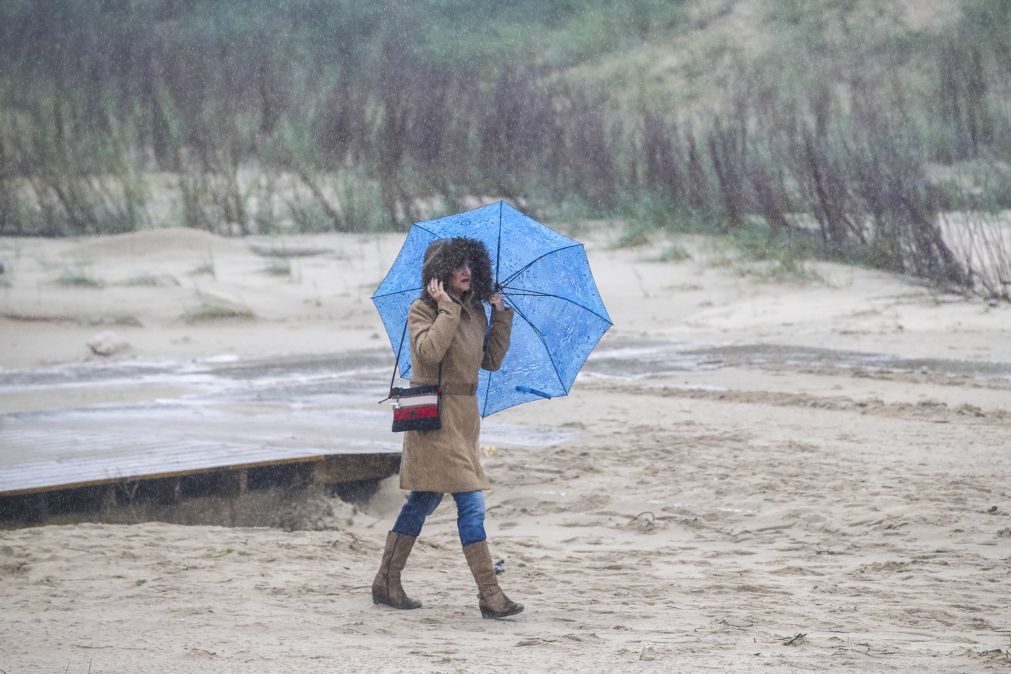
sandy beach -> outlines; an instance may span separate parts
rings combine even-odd
[[[404,586],[425,605],[414,612],[375,607],[368,593],[386,535],[403,497],[393,476],[367,504],[353,505],[319,492],[304,495],[305,515],[275,527],[82,522],[0,530],[0,668],[1,672],[669,671],[1006,671],[1011,664],[1011,355],[1011,306],[942,293],[883,272],[819,262],[784,277],[760,263],[740,261],[703,237],[677,239],[690,258],[661,260],[667,240],[636,248],[614,248],[617,228],[601,222],[575,227],[550,223],[583,240],[613,326],[566,398],[519,406],[487,420],[549,441],[521,442],[511,430],[485,440],[489,540],[493,555],[506,563],[500,583],[527,611],[511,620],[481,620],[449,499],[431,517],[404,574]],[[176,386],[52,387],[4,384],[37,373],[135,364],[343,357],[383,364],[358,375],[380,389],[393,359],[369,297],[397,254],[403,234],[227,238],[190,230],[168,229],[89,239],[0,239],[0,429],[36,412],[150,404],[180,394]],[[373,413],[370,400],[346,404]],[[298,411],[274,401],[278,414]]]

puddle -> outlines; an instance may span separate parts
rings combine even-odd
[[[0,370],[0,406],[4,396],[32,392],[39,397],[48,390],[131,388],[141,397],[145,387],[160,386],[182,391],[177,397],[137,402],[189,405],[241,403],[286,405],[297,408],[317,406],[353,406],[379,402],[386,394],[391,366],[390,354],[384,349],[348,353],[238,361],[223,357],[187,362],[165,362],[121,361],[114,363],[93,363],[24,370]],[[640,342],[598,348],[586,362],[580,376],[626,380],[642,379],[670,373],[708,371],[731,367],[774,369],[831,368],[917,374],[1011,382],[1011,363],[946,359],[911,359],[872,353],[768,344],[699,346],[674,342]]]
[[[312,456],[342,454],[394,454],[400,451],[403,437],[390,431],[390,408],[377,404],[389,392],[390,354],[378,351],[347,354],[245,361],[219,359],[178,363],[127,362],[88,364],[30,370],[0,371],[0,492],[171,471],[192,471],[232,465],[297,460]],[[485,421],[481,441],[492,445],[545,447],[567,441],[576,435],[573,430],[512,425],[496,419]],[[24,411],[3,413],[5,401],[9,408]],[[59,474],[62,481],[52,482],[52,474]]]
[[[588,360],[582,372],[591,376],[630,380],[646,378],[655,375],[682,372],[697,372],[730,367],[752,367],[772,369],[827,368],[933,375],[945,377],[1011,382],[1011,363],[946,359],[911,359],[873,353],[767,344],[725,345],[700,348],[689,344],[656,342],[596,349]]]
[[[28,370],[0,370],[0,475],[18,466],[49,461],[70,465],[85,456],[119,456],[124,466],[140,457],[185,456],[192,460],[239,463],[255,455],[263,459],[337,453],[397,453],[403,439],[389,430],[389,408],[376,404],[388,391],[391,354],[379,349],[352,353],[246,360],[223,357],[187,362],[140,362],[93,363]],[[830,368],[907,373],[1011,382],[1011,363],[934,359],[908,359],[870,353],[772,345],[722,345],[707,347],[686,344],[653,342],[616,345],[597,349],[588,361],[581,376],[633,380],[675,372],[713,370],[730,367],[774,369]],[[490,445],[547,447],[573,440],[576,430],[507,424],[507,415],[496,415],[483,422],[482,442]]]
[[[692,372],[716,369],[721,365],[687,349],[685,345],[666,343],[655,343],[643,345],[605,348],[598,348],[592,353],[581,373],[600,377],[630,380],[645,378],[657,374],[688,371]]]

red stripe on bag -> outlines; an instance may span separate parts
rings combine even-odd
[[[423,405],[421,406],[396,408],[393,410],[394,414],[394,420],[399,421],[414,419],[421,419],[439,417],[439,410],[437,405]]]

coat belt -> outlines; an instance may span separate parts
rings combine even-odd
[[[443,394],[447,395],[468,396],[474,396],[477,392],[477,383],[443,382],[441,386]],[[435,385],[435,382],[420,382],[415,380],[411,380],[411,386]]]

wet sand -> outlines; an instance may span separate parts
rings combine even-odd
[[[589,256],[615,324],[568,398],[521,406],[491,418],[484,438],[492,555],[505,561],[504,589],[528,609],[514,620],[483,621],[456,536],[453,504],[444,502],[430,520],[404,574],[405,586],[425,607],[405,613],[371,605],[368,587],[402,496],[393,477],[361,508],[315,493],[286,528],[84,523],[0,531],[0,668],[6,671],[569,671],[1006,671],[1011,653],[1011,485],[1010,309],[929,292],[895,276],[831,265],[811,265],[817,280],[772,282],[718,261],[702,240],[685,239],[693,259],[677,263],[655,261],[646,249],[613,250],[590,233]],[[341,362],[356,362],[361,392],[381,385],[379,326],[366,300],[395,241],[326,237],[306,243],[339,251],[307,262],[300,282],[262,279],[254,252],[214,240],[218,275],[205,290],[242,296],[258,318],[241,323],[185,324],[164,307],[163,288],[66,289],[50,286],[31,259],[56,259],[69,242],[23,242],[13,287],[0,290],[3,373],[0,431],[25,415],[99,409],[111,388],[93,382],[124,380],[115,407],[144,404],[149,390],[116,373],[139,361],[165,363],[148,384],[164,388],[158,399],[195,395],[225,404],[234,396],[294,413],[315,401],[333,410],[367,404],[327,397],[327,384]],[[47,307],[93,317],[113,305],[133,307],[143,326],[117,328],[133,346],[110,362],[89,355],[82,342],[98,329],[77,319],[58,326],[22,319]],[[103,251],[103,273],[127,275],[140,243],[114,239],[81,244]],[[214,381],[272,382],[253,388],[174,378],[198,366],[215,373]],[[543,442],[508,442],[515,428],[559,430]],[[168,253],[154,268],[181,276],[186,265]],[[87,385],[66,394],[66,362]],[[311,312],[299,308],[298,293],[321,300]],[[266,371],[258,359],[274,354],[278,367]],[[317,289],[324,278],[348,292]],[[358,246],[360,259],[339,252]]]

